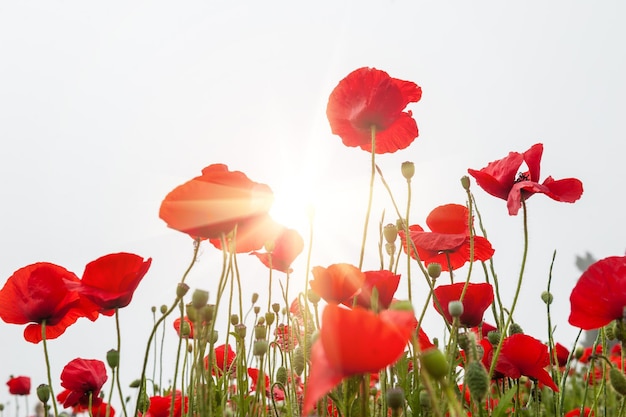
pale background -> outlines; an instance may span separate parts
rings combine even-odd
[[[125,384],[137,377],[151,322],[150,307],[171,303],[174,290],[191,256],[191,239],[166,227],[157,215],[161,200],[174,187],[196,175],[210,163],[222,163],[272,187],[276,196],[275,218],[306,233],[305,209],[311,201],[317,212],[312,264],[324,266],[338,262],[357,263],[369,178],[369,154],[346,146],[331,133],[324,113],[328,96],[340,79],[360,66],[373,66],[423,87],[423,100],[411,105],[421,136],[406,150],[377,158],[402,207],[406,201],[405,186],[398,170],[406,159],[416,163],[412,221],[423,225],[424,218],[436,205],[465,202],[459,179],[469,167],[478,169],[512,151],[524,151],[537,141],[545,144],[541,176],[581,178],[586,192],[576,205],[558,203],[538,195],[529,200],[530,250],[525,284],[515,318],[528,334],[545,341],[547,333],[546,314],[538,295],[545,289],[552,251],[558,251],[553,280],[555,338],[570,347],[578,331],[568,324],[569,294],[579,274],[574,265],[575,256],[589,250],[598,258],[624,254],[624,151],[626,47],[626,6],[620,1],[435,2],[385,1],[289,2],[215,1],[174,3],[155,1],[118,2],[40,1],[0,3],[0,175],[3,193],[0,208],[0,285],[19,267],[38,261],[54,262],[80,274],[87,262],[110,252],[129,251],[154,260],[130,307],[121,311],[123,326],[122,378]],[[495,260],[506,304],[510,304],[522,254],[522,217],[508,217],[506,204],[473,187],[496,253]],[[22,327],[0,323],[0,402],[8,406],[4,415],[13,416],[15,401],[4,384],[11,374],[32,376],[34,387],[46,380],[42,346],[23,342]],[[113,319],[102,317],[95,324],[82,319],[50,344],[54,377],[74,357],[101,359],[115,343]],[[188,283],[214,293],[221,260],[221,253],[206,244]],[[258,290],[262,307],[267,301],[267,272],[254,257],[239,257],[246,294]],[[377,185],[372,226],[386,208],[388,221],[395,221],[386,193]],[[304,254],[296,264],[291,288],[302,289],[307,278]],[[370,234],[365,270],[378,268],[375,236]],[[423,326],[430,335],[441,335],[439,317],[430,314]],[[425,285],[416,274],[414,281],[415,306],[421,309]],[[174,330],[165,341],[168,349],[175,347]],[[406,282],[402,280],[398,296],[406,296]]]

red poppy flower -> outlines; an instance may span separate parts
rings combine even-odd
[[[584,407],[583,412],[583,414],[580,413],[580,408],[577,408],[570,411],[566,413],[564,417],[582,417],[580,416],[589,417],[593,417],[594,415],[593,410],[588,407]]]
[[[281,232],[283,227],[272,219],[268,214],[265,213],[258,216],[251,217],[242,221],[237,224],[236,233],[230,233],[225,236],[228,251],[236,253],[248,253],[260,249],[269,242],[274,242]],[[221,238],[212,238],[208,240],[216,249],[223,250]]]
[[[372,295],[375,288],[378,295],[378,307],[381,309],[387,309],[391,303],[394,295],[399,285],[400,275],[393,274],[391,271],[385,270],[381,270],[377,271],[364,271],[365,279],[360,291],[357,296],[357,305],[369,309],[371,308]],[[351,303],[351,299],[347,302]]]
[[[31,387],[31,378],[26,376],[19,376],[17,377],[12,377],[8,380],[7,385],[9,389],[10,394],[15,395],[29,395]]]
[[[348,309],[330,303],[325,307],[322,317],[322,323],[319,337],[312,346],[311,355],[311,371],[306,388],[303,415],[307,415],[313,408],[318,399],[339,383],[344,378],[352,375],[376,372],[398,360],[402,355],[416,327],[417,322],[412,311],[385,310],[378,315],[368,310],[358,307]]]
[[[70,288],[77,291],[98,306],[100,314],[111,316],[116,309],[125,307],[131,302],[134,292],[151,265],[151,258],[145,261],[142,257],[131,253],[116,253],[103,256],[87,264],[80,283],[70,281],[65,284]]]
[[[188,325],[189,327],[189,333],[183,336],[184,337],[188,337],[186,338],[193,339],[194,337],[194,329],[192,321],[186,316],[185,315],[184,320]],[[181,318],[179,317],[174,320],[173,325],[175,329],[179,336],[181,336],[180,327],[181,329]]]
[[[98,405],[102,400],[99,396],[100,391],[107,379],[105,364],[101,361],[93,359],[88,359],[76,358],[68,363],[61,372],[61,386],[69,391],[63,400],[59,399],[65,408],[75,406],[78,404],[85,407],[89,406],[91,396],[91,405]]]
[[[431,263],[439,263],[443,271],[454,270],[462,267],[465,263],[470,261],[470,255],[471,245],[468,221],[469,211],[466,206],[455,204],[446,204],[433,209],[426,219],[426,223],[432,232],[425,232],[420,225],[413,225],[409,227],[409,235],[421,260],[427,265]],[[494,250],[488,240],[481,236],[474,236],[474,260],[485,261],[493,256]],[[407,252],[407,246],[404,231],[400,230],[399,232],[405,252]],[[411,247],[411,257],[416,258],[413,248]]]
[[[478,185],[491,195],[506,200],[508,209],[510,215],[516,215],[521,207],[521,202],[536,193],[544,194],[556,201],[573,203],[579,199],[584,191],[580,180],[573,178],[555,180],[550,176],[545,179],[543,183],[539,184],[540,172],[540,164],[543,151],[543,144],[538,143],[522,154],[517,152],[510,152],[507,157],[490,163],[480,170],[468,169],[468,173],[474,177]],[[517,174],[523,162],[529,171]]]
[[[342,263],[330,265],[328,268],[318,266],[313,268],[312,273],[315,279],[310,281],[310,288],[322,298],[328,302],[339,304],[345,302],[349,302],[350,298],[353,297],[362,286],[365,279],[365,274],[353,265]]]
[[[244,221],[267,213],[273,201],[273,193],[267,185],[251,181],[244,173],[237,171],[229,171],[227,166],[222,164],[214,164],[203,169],[201,175],[177,187],[168,194],[163,201],[160,208],[159,217],[165,221],[170,228],[189,234],[194,239],[220,238],[224,234],[230,233],[236,226]]]
[[[217,369],[217,375],[220,376],[225,372],[230,373],[235,372],[235,363],[236,353],[232,350],[231,346],[220,345],[220,346],[214,348],[214,366],[212,370],[212,374],[215,375]],[[205,358],[205,366],[208,370],[208,354]]]
[[[506,338],[503,342],[500,355],[497,361],[496,370],[505,376],[510,378],[517,379],[523,375],[539,381],[553,390],[558,392],[559,390],[549,374],[544,368],[550,365],[550,360],[547,346],[538,340],[528,335],[522,334],[515,334]]]
[[[145,417],[169,417],[173,395],[171,394],[167,396],[151,396],[148,410],[144,416]],[[173,417],[181,417],[182,413],[187,413],[188,409],[188,397],[184,396],[184,412],[183,409],[183,398],[180,391],[176,391],[174,398],[174,410]]]
[[[409,146],[418,135],[417,125],[410,111],[404,112],[405,107],[410,103],[419,101],[422,93],[421,88],[412,82],[391,78],[386,72],[372,68],[365,67],[356,70],[340,81],[331,94],[329,100],[327,108],[327,115],[333,134],[340,136],[345,146],[358,147],[371,153],[371,130],[373,126],[376,130],[375,154],[391,153]]]
[[[564,367],[566,366],[570,356],[570,352],[569,351],[566,347],[559,343],[556,343],[552,352],[552,354],[556,356],[556,361],[559,367]]]
[[[301,253],[304,248],[304,241],[298,232],[292,229],[282,228],[281,232],[275,239],[271,245],[273,249],[265,253],[255,251],[250,254],[256,255],[263,264],[269,268],[286,273],[292,273],[291,265],[297,256]]]
[[[497,327],[488,323],[483,321],[482,323],[481,323],[477,326],[472,327],[471,330],[480,338],[484,338],[488,337],[489,332],[498,330],[497,329]]]
[[[98,405],[95,405],[91,407],[91,411],[90,415],[93,417],[114,417],[115,415],[115,409],[111,406],[103,401]],[[109,407],[108,414],[107,416],[107,407]],[[84,411],[88,411],[87,409]]]
[[[592,264],[580,277],[570,295],[571,312],[569,318],[569,324],[587,330],[599,328],[616,319],[622,319],[626,302],[626,256],[616,256],[603,259]]]
[[[594,350],[592,346],[589,346],[582,351],[582,355],[577,360],[581,363],[588,363],[593,355],[594,355]],[[597,355],[601,355],[603,351],[602,345],[597,345],[595,349],[595,354]]]
[[[97,318],[98,314],[93,305],[83,298],[76,292],[68,289],[65,282],[79,282],[78,277],[73,273],[60,266],[54,264],[41,262],[29,265],[18,270],[9,278],[0,292],[0,318],[8,323],[17,324],[29,324],[24,331],[25,340],[32,343],[39,343],[42,339],[42,322],[46,322],[46,339],[53,339],[58,337],[80,317],[86,317],[93,321]]]
[[[255,368],[248,368],[247,371],[248,375],[251,379],[250,393],[255,391],[259,381],[259,369]],[[266,392],[266,395],[269,395],[270,385],[270,380],[268,375],[264,373],[264,388]]]
[[[463,312],[459,318],[459,321],[462,326],[469,327],[477,326],[482,322],[484,313],[491,304],[494,298],[493,287],[488,283],[468,283],[466,291],[462,301],[463,307]],[[453,319],[448,310],[448,303],[459,300],[465,284],[464,282],[445,285],[441,285],[434,289],[434,297],[433,304],[439,313],[443,315],[448,322],[452,323]]]

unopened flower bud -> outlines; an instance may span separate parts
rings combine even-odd
[[[464,350],[465,351],[469,351],[471,347],[471,343],[472,341],[469,336],[469,333],[459,333],[457,337],[457,343],[460,349]]]
[[[176,293],[176,297],[179,299],[183,298],[186,294],[188,291],[190,287],[186,284],[181,282],[177,284]]]
[[[387,390],[386,394],[386,398],[388,406],[393,410],[397,410],[403,408],[405,401],[405,397],[403,389],[400,387],[394,387]]]
[[[238,324],[237,323],[234,327],[234,331],[238,338],[243,339],[245,339],[247,332],[247,327],[242,323]]]
[[[460,182],[461,180],[461,184],[464,190],[469,191],[470,187],[470,178],[467,176],[462,176]]]
[[[403,162],[401,166],[401,170],[402,174],[405,179],[409,180],[414,176],[415,172],[415,166],[413,162],[405,161],[407,162]]]
[[[151,312],[154,313],[156,312],[156,306],[152,306],[151,308]]]
[[[150,399],[147,394],[143,391],[142,391],[138,400],[138,411],[142,413],[143,414],[147,412],[150,406]]]
[[[574,351],[573,357],[577,359],[578,360],[583,356],[585,348],[581,346],[577,346]]]
[[[485,368],[480,361],[471,361],[466,367],[466,383],[472,397],[479,403],[485,398],[489,387],[489,377]]]
[[[252,304],[254,304],[258,301],[259,295],[259,294],[255,292],[255,293],[252,294],[252,296],[251,300]]]
[[[163,305],[160,306],[160,312],[161,314],[165,314],[167,312],[168,308],[167,306],[163,304]]]
[[[129,385],[130,388],[137,388],[141,386],[141,380],[139,379],[134,379]]]
[[[495,330],[491,330],[493,331],[488,332],[487,337],[488,340],[491,345],[494,346],[498,345],[500,341],[501,335],[500,331]]]
[[[429,410],[431,407],[431,399],[429,394],[426,390],[422,390],[421,392],[420,390],[419,397],[420,405],[423,410]]]
[[[116,368],[119,364],[119,352],[114,349],[110,349],[106,354],[106,359],[108,364],[112,369]]]
[[[511,323],[510,327],[509,328],[509,336],[513,335],[514,334],[523,334],[524,332],[520,325],[516,323]]]
[[[450,315],[454,318],[458,318],[462,315],[464,311],[464,307],[462,302],[458,300],[454,300],[456,301],[450,301],[448,304],[448,311]]]
[[[49,401],[50,395],[50,387],[46,384],[40,384],[37,388],[36,390],[37,396],[40,401],[45,404]]]
[[[236,314],[231,314],[230,319],[230,321],[231,325],[235,326],[236,325],[239,323],[239,316]]]
[[[267,312],[266,314],[265,312],[265,320],[268,326],[271,326],[273,323],[275,319],[275,314],[271,312]]]
[[[273,312],[277,314],[280,310],[280,305],[277,303],[273,303],[271,306]]]
[[[192,305],[197,309],[199,309],[203,307],[208,303],[209,295],[208,291],[197,289],[193,292],[192,297]]]
[[[219,337],[219,334],[217,330],[213,330],[213,331],[209,337],[209,343],[213,344],[216,343]]]
[[[447,376],[450,370],[450,367],[444,354],[437,348],[429,348],[421,353],[420,362],[423,368],[427,371],[430,376],[436,380],[440,380]]]
[[[413,312],[414,311],[412,303],[408,300],[395,300],[390,304],[389,309],[390,310],[403,311],[409,311]]]
[[[256,356],[262,356],[266,354],[268,349],[268,342],[265,340],[256,340],[253,345],[253,355]]]
[[[441,264],[437,263],[430,263],[427,268],[428,274],[430,278],[436,279],[440,276],[442,269]]]
[[[383,229],[383,235],[385,239],[388,243],[393,243],[396,241],[398,233],[398,227],[394,224],[390,223],[386,225],[385,225]]]
[[[312,303],[313,304],[318,304],[321,299],[321,297],[315,292],[312,290],[310,288],[307,292],[307,295],[308,301]]]
[[[619,368],[612,367],[609,372],[609,379],[611,383],[616,392],[622,396],[626,396],[626,378],[622,372]]]
[[[543,291],[541,294],[541,298],[543,302],[547,305],[550,305],[553,301],[553,295],[549,292],[547,291]]]
[[[298,376],[301,376],[304,370],[305,362],[304,352],[303,351],[301,347],[297,347],[293,352],[292,363],[294,371]]]
[[[257,340],[261,339],[265,339],[267,335],[267,328],[265,325],[259,324],[254,327],[254,331],[255,339]]]
[[[286,368],[283,366],[281,366],[277,368],[276,373],[276,381],[283,385],[285,385],[287,382],[288,377]]]

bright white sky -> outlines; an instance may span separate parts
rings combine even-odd
[[[0,213],[0,285],[19,267],[38,261],[55,262],[81,275],[87,262],[110,252],[127,251],[153,258],[153,266],[138,289],[133,304],[121,312],[123,324],[122,380],[135,379],[151,323],[150,305],[170,304],[174,290],[191,256],[191,239],[167,228],[157,215],[160,202],[172,188],[196,175],[210,163],[224,163],[275,190],[277,220],[302,229],[307,203],[313,202],[318,213],[312,256],[314,266],[342,262],[357,263],[369,178],[369,154],[345,146],[330,131],[325,115],[327,97],[340,79],[359,66],[373,66],[423,87],[422,102],[411,105],[421,136],[406,150],[377,159],[402,206],[406,201],[399,163],[408,160],[416,162],[412,221],[421,224],[431,209],[443,203],[465,203],[459,180],[469,167],[478,169],[512,151],[524,151],[537,141],[545,144],[541,176],[579,177],[586,190],[578,204],[560,204],[538,195],[529,200],[531,239],[526,281],[515,318],[530,335],[545,340],[547,325],[539,295],[545,288],[552,251],[558,250],[553,281],[555,339],[571,346],[577,330],[568,325],[569,294],[579,274],[574,265],[575,255],[590,251],[598,258],[624,254],[624,129],[626,85],[626,6],[620,1],[437,2],[356,0],[311,2],[193,1],[175,4],[157,1],[129,2],[4,2],[0,4],[0,176],[3,180]],[[510,304],[522,254],[522,217],[508,217],[505,203],[474,188],[492,242],[504,299]],[[53,356],[53,376],[73,357],[104,359],[105,352],[114,346],[114,320],[102,317],[95,324],[82,320],[49,345]],[[21,326],[0,324],[0,384],[12,374],[32,376],[34,387],[45,380],[42,346],[23,342]],[[188,284],[214,293],[222,254],[206,245]],[[246,291],[267,292],[267,272],[255,258],[239,257]],[[373,225],[386,207],[388,221],[395,221],[387,195],[377,186]],[[291,287],[301,289],[307,280],[303,255],[296,265]],[[370,233],[365,269],[378,268],[376,241]],[[439,317],[431,316],[423,323],[428,334],[440,334]],[[15,405],[6,388],[0,388],[0,399],[11,416]],[[413,292],[419,309],[426,285],[416,278]],[[405,280],[398,295],[406,294]]]

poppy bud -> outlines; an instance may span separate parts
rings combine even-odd
[[[275,319],[275,317],[274,313],[270,312],[266,312],[268,313],[265,313],[265,321],[267,322],[268,326],[271,326],[273,323]]]
[[[421,390],[419,394],[419,399],[420,405],[423,410],[429,410],[431,407],[431,400],[430,396],[428,392],[424,390]]]
[[[240,324],[236,324],[234,327],[235,334],[241,339],[245,339],[247,332],[247,327],[242,323]]]
[[[444,354],[437,348],[430,348],[424,351],[423,351],[420,357],[420,362],[423,368],[436,380],[441,380],[448,375],[450,368],[446,358]]]
[[[258,301],[259,295],[258,293],[253,293],[252,296],[251,300],[252,304],[254,304]]]
[[[460,349],[464,350],[465,351],[469,351],[471,347],[471,343],[470,337],[468,333],[459,333],[457,337],[457,343]]]
[[[208,291],[197,289],[193,292],[192,297],[192,305],[197,309],[199,309],[203,307],[208,303],[209,295]]]
[[[294,371],[298,376],[301,376],[304,370],[305,362],[305,360],[304,353],[300,347],[298,347],[294,350],[293,354],[292,363]]]
[[[253,349],[253,355],[256,356],[263,356],[266,352],[267,354],[268,346],[268,342],[265,340],[257,340],[254,342]]]
[[[146,413],[150,406],[150,399],[147,394],[143,391],[142,391],[140,395],[140,397],[137,404],[138,404],[138,411],[142,413]]]
[[[190,287],[186,284],[181,282],[177,284],[176,293],[176,297],[179,299],[183,298],[186,294],[188,291]]]
[[[400,387],[394,387],[387,390],[386,394],[386,398],[388,406],[393,410],[397,410],[403,407],[405,402],[405,397],[403,389]]]
[[[609,377],[611,384],[617,393],[622,396],[626,396],[626,378],[622,372],[622,371],[614,367],[612,367],[609,372]]]
[[[541,298],[543,302],[547,305],[550,305],[553,301],[553,295],[549,292],[547,291],[543,291],[541,294]]]
[[[191,333],[191,327],[189,323],[185,320],[182,320],[180,323],[180,328],[179,332],[180,336],[184,338],[189,337],[189,336]]]
[[[280,310],[280,305],[277,303],[273,303],[271,306],[273,312],[277,314]]]
[[[413,306],[411,302],[407,300],[395,300],[390,304],[389,309],[390,310],[403,311],[409,311],[413,312],[414,311]]]
[[[487,337],[487,338],[491,345],[495,346],[498,345],[499,342],[501,337],[501,333],[498,331],[496,330],[495,330],[488,332]]]
[[[239,322],[239,318],[237,314],[231,314],[230,319],[230,321],[231,325],[236,326]]]
[[[40,384],[37,388],[36,390],[37,396],[40,401],[45,404],[49,401],[50,395],[50,387],[46,384]]]
[[[310,288],[307,292],[307,295],[308,301],[312,303],[313,304],[318,304],[321,299],[321,297],[316,293],[312,290]]]
[[[203,321],[209,322],[213,320],[215,309],[215,305],[213,304],[208,304],[203,307],[201,311],[202,313]]]
[[[413,162],[405,161],[407,162],[403,162],[401,166],[401,170],[402,174],[405,179],[409,180],[414,176],[415,172],[415,166]]]
[[[194,322],[198,320],[198,311],[197,309],[193,307],[191,303],[189,303],[188,305],[187,303],[185,310],[187,317],[190,321]]]
[[[119,353],[116,349],[112,349],[107,352],[106,357],[108,365],[113,369],[116,368],[119,364]]]
[[[464,176],[460,178],[461,184],[464,190],[469,191],[470,187],[470,179],[468,176]]]
[[[623,320],[615,320],[614,323],[614,331],[615,339],[616,339],[620,341],[624,341],[626,338],[626,331],[624,328],[624,324]]]
[[[277,368],[276,373],[276,381],[283,385],[287,384],[287,371],[285,367],[281,366]]]
[[[267,328],[264,324],[260,324],[256,326],[255,325],[254,332],[256,341],[257,340],[261,339],[265,339],[267,335]]]
[[[581,346],[577,346],[574,352],[573,356],[578,360],[583,356],[585,348]]]
[[[214,330],[213,331],[209,339],[209,343],[213,344],[216,343],[219,337],[218,331]]]
[[[397,238],[398,232],[398,227],[394,224],[390,223],[386,225],[385,225],[383,229],[383,235],[385,239],[388,243],[394,243]]]
[[[165,314],[167,312],[168,308],[166,305],[161,305],[160,308],[160,312],[161,314]]]
[[[140,387],[141,383],[141,380],[139,379],[134,379],[129,385],[130,388],[136,388]]]
[[[448,304],[448,311],[450,315],[454,318],[458,318],[459,317],[463,314],[464,308],[464,307],[461,301],[455,300],[457,301],[450,301]]]
[[[509,336],[513,335],[514,334],[523,334],[524,332],[520,325],[516,323],[511,323],[510,327],[509,328]]]
[[[156,306],[152,306],[151,308],[151,312],[154,313],[156,312]]]
[[[435,279],[439,277],[441,273],[442,268],[440,264],[438,263],[430,263],[427,268],[428,274],[431,278]]]
[[[608,340],[613,340],[616,338],[615,331],[615,322],[613,322],[608,325],[604,327],[605,333]]]
[[[481,402],[486,396],[489,385],[489,376],[484,366],[479,361],[471,361],[466,367],[466,383],[471,395],[476,401]]]

